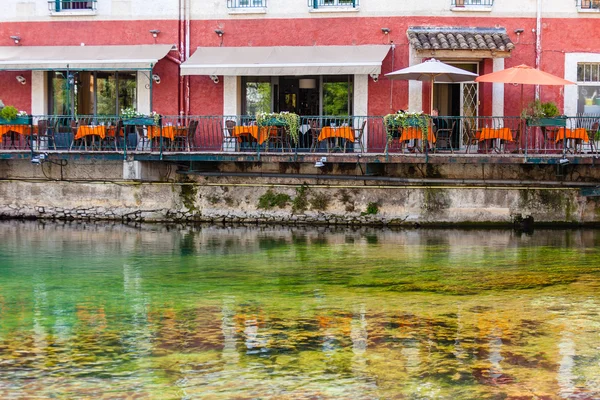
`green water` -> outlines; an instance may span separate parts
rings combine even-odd
[[[57,399],[448,399],[600,399],[600,231],[537,231],[532,235],[496,230],[342,230],[283,228],[127,226],[94,224],[0,223],[0,399],[52,398]]]

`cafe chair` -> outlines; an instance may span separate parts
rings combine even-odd
[[[49,125],[48,119],[39,119],[37,126],[37,133],[34,129],[31,133],[29,137],[30,145],[33,145],[34,141],[35,141],[37,145],[37,149],[39,150],[43,147],[48,148],[53,145],[55,151],[56,149],[54,137],[54,132],[55,128]],[[40,145],[44,142],[46,142],[46,146]]]
[[[234,135],[234,131],[237,124],[235,120],[229,119],[225,121],[225,126],[223,130],[223,140],[222,151],[229,151],[233,150],[238,151],[240,150],[240,142],[239,138]]]
[[[104,143],[107,147],[112,143],[114,146],[115,150],[118,150],[118,142],[121,136],[121,132],[123,131],[123,121],[119,118],[114,129],[111,127],[108,128],[105,136]]]
[[[451,153],[454,153],[452,141],[453,139],[453,134],[455,127],[457,121],[453,120],[449,128],[448,127],[444,128],[440,128],[435,131],[436,141],[434,151],[441,150],[445,150],[450,149]],[[446,123],[445,126],[449,126]]]
[[[358,128],[354,129],[355,136],[354,141],[354,145],[359,145],[361,150],[361,154],[365,152],[363,140],[363,136],[367,121],[365,118],[362,123],[360,128]]]
[[[195,148],[194,139],[198,124],[198,120],[191,119],[186,127],[177,129],[177,135],[174,137],[173,144],[175,148],[186,149],[189,153],[191,150],[191,148]]]
[[[70,125],[71,132],[72,136],[72,139],[71,144],[69,150],[71,151],[73,147],[74,146],[79,145],[80,150],[81,148],[84,144],[84,138],[82,138],[76,139],[78,127],[78,122],[75,120],[71,120]]]
[[[467,146],[466,153],[469,153],[470,148],[473,144],[477,150],[479,143],[477,136],[477,130],[475,121],[463,120],[463,143]]]
[[[319,140],[318,140],[320,132],[319,121],[315,119],[310,119],[308,123],[309,128],[306,133],[306,137],[307,137],[309,142],[308,145],[310,152],[315,152],[319,145]]]

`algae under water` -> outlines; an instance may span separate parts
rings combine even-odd
[[[600,230],[542,230],[529,235],[503,230],[413,230],[206,226],[132,226],[113,224],[73,223],[0,222],[0,398],[215,399],[459,399],[600,398]]]

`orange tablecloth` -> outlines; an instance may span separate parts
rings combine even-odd
[[[477,131],[476,136],[479,141],[490,139],[500,139],[508,141],[513,141],[511,130],[508,128],[482,128],[481,131]]]
[[[276,133],[278,128],[270,126],[263,126],[259,128],[257,125],[252,125],[248,126],[235,126],[232,132],[232,135],[239,138],[241,136],[248,135],[248,134],[255,138],[259,144],[263,144],[268,138]]]
[[[179,126],[171,126],[167,125],[162,127],[162,136],[167,139],[174,140],[176,136],[185,136],[187,127]],[[148,139],[159,138],[161,134],[161,130],[160,127],[154,126],[147,126],[147,133]]]
[[[570,139],[581,139],[588,143],[589,139],[587,132],[585,128],[579,128],[573,129],[559,128],[556,138],[556,142],[565,138]]]
[[[2,135],[4,135],[10,132],[14,132],[18,133],[22,135],[26,135],[30,134],[31,125],[0,125],[0,143],[2,139]],[[33,129],[34,133],[37,132],[37,126],[33,126]]]
[[[322,128],[318,138],[319,141],[330,138],[342,138],[351,141],[355,141],[355,135],[353,129],[349,127],[333,127],[327,126]]]
[[[401,132],[400,141],[417,140],[423,140],[423,133],[421,128],[415,127],[408,127],[402,128],[402,127],[398,129]],[[436,138],[429,129],[428,131],[428,136],[427,140],[432,143],[436,143]]]
[[[91,125],[82,125],[78,127],[77,132],[74,139],[77,140],[89,135],[94,135],[99,136],[103,140],[106,136],[107,131],[106,126],[98,125],[97,126]]]

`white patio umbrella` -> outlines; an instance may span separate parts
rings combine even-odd
[[[435,82],[442,83],[452,83],[470,81],[474,80],[478,75],[474,73],[457,68],[434,59],[430,59],[426,61],[403,69],[386,74],[385,76],[394,80],[408,80],[431,81],[430,106],[430,114],[433,109],[433,88]]]

